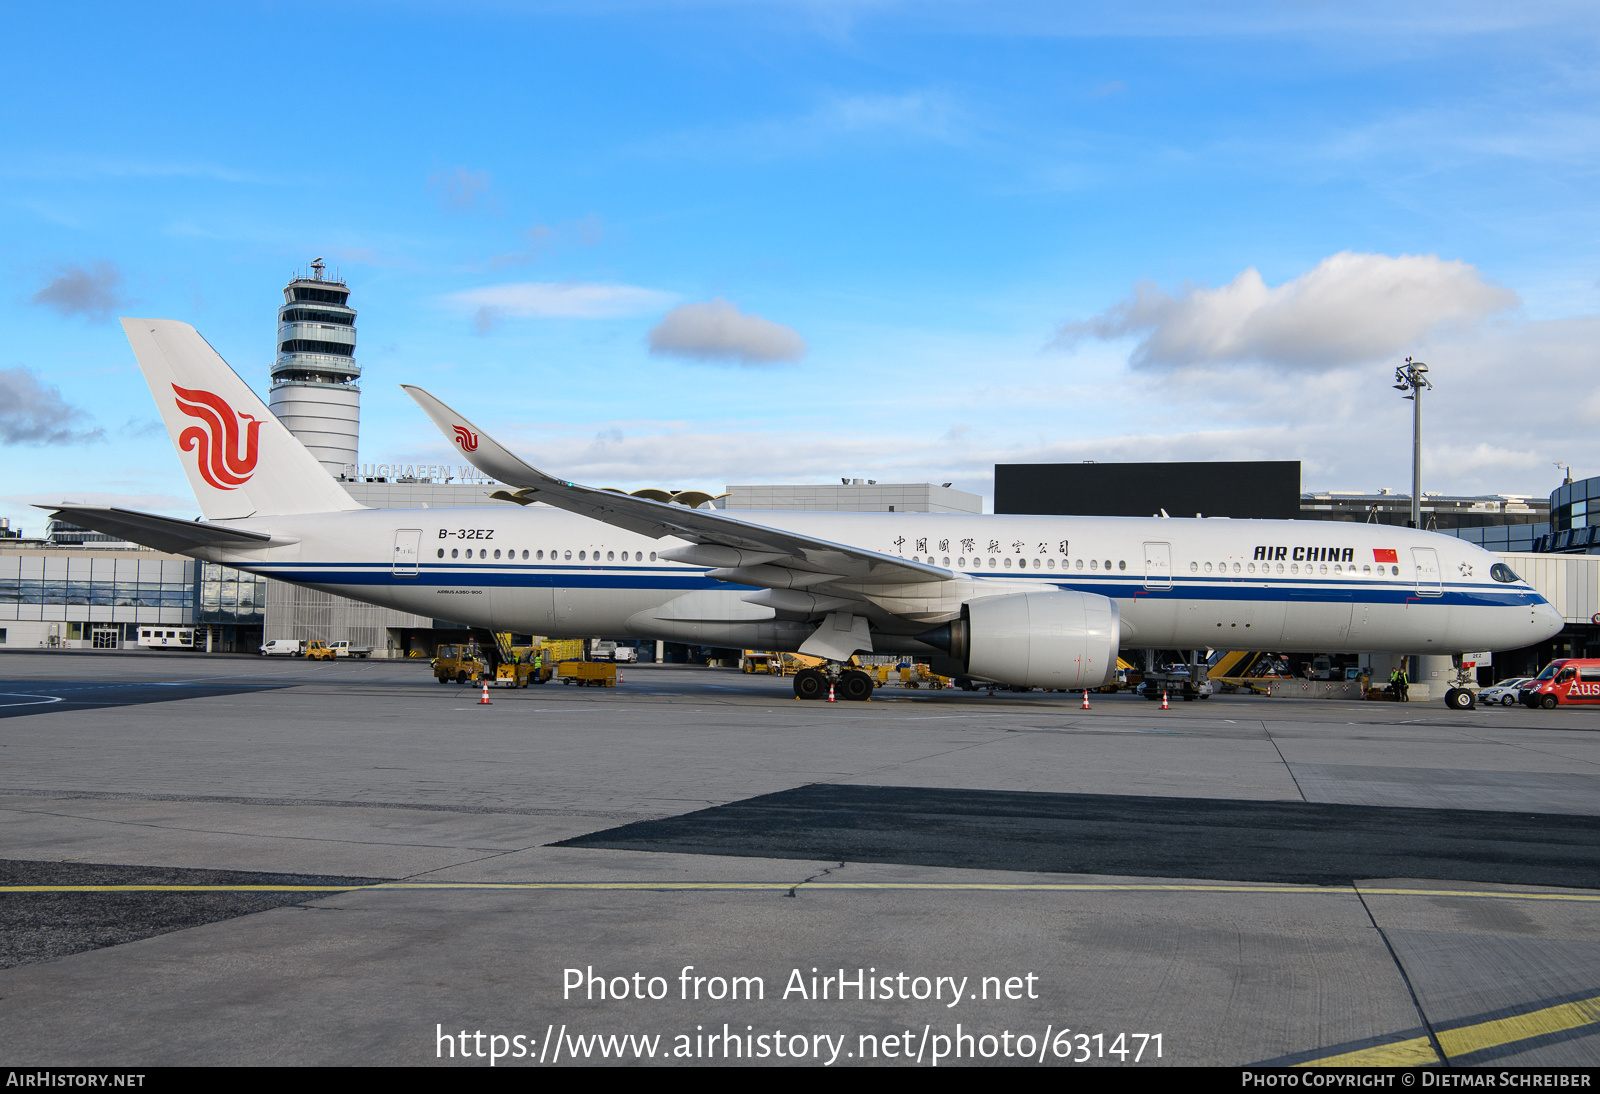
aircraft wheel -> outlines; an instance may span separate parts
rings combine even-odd
[[[794,692],[797,698],[805,700],[820,700],[825,696],[828,686],[827,679],[823,673],[815,669],[805,669],[796,674],[793,685]]]
[[[1556,709],[1559,704],[1557,696],[1551,694],[1544,696],[1540,703],[1540,707],[1547,710]]]
[[[865,673],[857,671],[846,671],[840,675],[837,698],[853,701],[864,701],[871,696],[873,689],[872,680]]]
[[[1460,688],[1452,688],[1447,691],[1445,698],[1446,705],[1455,710],[1469,710],[1475,707],[1475,696],[1470,689]]]

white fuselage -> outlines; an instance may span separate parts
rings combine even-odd
[[[923,649],[910,637],[956,616],[963,601],[1009,592],[1064,589],[1101,594],[1118,602],[1124,648],[1313,650],[1323,652],[1453,653],[1518,648],[1544,641],[1563,627],[1560,615],[1525,582],[1494,579],[1495,556],[1457,538],[1381,525],[1301,521],[759,511],[726,513],[733,518],[946,568],[953,579],[867,589],[875,647],[882,651]],[[398,610],[495,630],[563,637],[627,636],[733,647],[795,650],[816,624],[742,599],[754,589],[713,579],[705,568],[659,558],[685,541],[647,537],[543,505],[329,512],[220,522],[299,542],[254,552],[204,548],[196,556]]]

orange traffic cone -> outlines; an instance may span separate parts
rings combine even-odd
[[[827,702],[836,702],[835,695],[834,686],[832,682],[830,682],[830,688]]]
[[[484,679],[482,689],[482,696],[478,705],[492,705],[489,696],[488,684],[487,679]]]
[[[1166,710],[1170,709],[1167,690],[1163,690],[1161,709]]]
[[[1081,709],[1087,710],[1091,708],[1089,700],[1089,693],[1086,688],[1083,693],[1083,700]]]

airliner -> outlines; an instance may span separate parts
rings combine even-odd
[[[507,487],[493,496],[512,504],[430,509],[371,509],[354,501],[192,326],[173,320],[123,319],[122,324],[194,490],[203,518],[190,522],[120,508],[66,504],[48,507],[63,519],[150,546],[395,609],[487,629],[565,637],[606,636],[794,652],[822,658],[823,667],[795,678],[799,697],[818,698],[834,685],[850,700],[868,697],[872,679],[847,665],[857,653],[910,654],[934,660],[935,670],[1005,685],[1063,690],[1098,687],[1114,674],[1119,649],[1275,649],[1445,655],[1533,646],[1562,630],[1561,614],[1497,557],[1463,540],[1417,530],[1351,523],[1220,519],[733,511],[699,508],[571,483],[532,467],[421,387],[402,385],[446,439],[470,464]]]

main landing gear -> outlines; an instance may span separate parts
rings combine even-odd
[[[823,700],[827,698],[831,685],[837,700],[863,701],[871,697],[874,686],[872,678],[861,670],[843,666],[835,662],[830,662],[821,668],[803,669],[795,675],[793,684],[795,697],[805,700]]]

